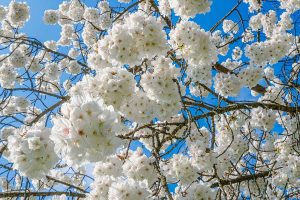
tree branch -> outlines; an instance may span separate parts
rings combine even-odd
[[[74,197],[85,198],[86,196],[86,194],[79,193],[73,192],[40,192],[22,191],[11,191],[7,192],[1,192],[0,194],[0,198],[18,197],[22,197],[43,196],[52,196],[59,195],[57,196],[65,195],[70,197]]]
[[[248,181],[257,179],[258,178],[262,178],[266,177],[270,175],[270,171],[264,171],[266,172],[262,172],[254,174],[241,176],[237,178],[233,179],[223,180],[225,179],[220,179],[220,181],[216,183],[214,183],[209,187],[213,188],[220,187],[220,186],[229,185],[242,182],[244,181]]]

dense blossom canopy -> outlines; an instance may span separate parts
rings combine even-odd
[[[117,1],[101,0],[92,5],[82,0],[66,0],[57,5],[57,9],[45,10],[42,21],[47,25],[60,28],[60,39],[42,42],[22,31],[30,19],[30,6],[25,2],[13,0],[7,5],[0,5],[0,155],[0,199],[24,199],[48,196],[55,200],[84,198],[90,200],[135,200],[158,199],[181,200],[244,199],[298,199],[300,195],[300,129],[299,90],[300,53],[299,20],[300,0],[236,0],[236,5],[209,29],[196,18],[214,12],[213,4],[224,4],[216,0],[121,0]]]

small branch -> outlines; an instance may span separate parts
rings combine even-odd
[[[214,25],[210,30],[210,32],[216,31],[214,30],[229,16],[235,11],[233,10],[237,10],[236,9],[242,2],[241,0],[239,1],[238,2],[227,14]]]
[[[214,183],[209,187],[213,188],[220,187],[220,186],[229,185],[242,182],[244,181],[248,181],[257,179],[258,178],[262,178],[266,177],[270,175],[270,171],[267,171],[263,172],[255,174],[241,176],[237,178],[233,179],[223,180],[225,179],[220,179],[220,181],[216,183]]]
[[[30,197],[35,196],[33,197],[42,196],[52,196],[59,195],[57,196],[65,195],[70,197],[74,197],[85,198],[86,196],[86,194],[77,193],[73,192],[40,192],[22,191],[11,191],[7,192],[1,192],[0,194],[0,198],[18,197]]]
[[[68,183],[54,178],[49,176],[47,176],[45,177],[49,180],[51,180],[58,183],[62,184],[66,186],[70,186],[68,187],[73,188],[84,193],[88,193],[83,189],[81,188]]]
[[[270,104],[258,102],[252,102],[250,103],[246,103],[238,104],[230,106],[220,108],[216,108],[216,109],[210,112],[205,113],[201,115],[195,116],[194,116],[193,120],[195,120],[202,119],[206,117],[210,117],[214,116],[218,114],[222,114],[231,111],[243,109],[248,109],[260,107],[264,108],[269,109],[286,112],[291,113],[299,113],[300,111],[298,108],[294,107],[290,107],[282,105],[276,104]],[[195,102],[194,104],[196,104]]]
[[[38,93],[46,95],[51,96],[62,99],[66,97],[62,96],[60,96],[55,94],[43,91],[32,88],[12,88],[14,89],[9,89],[7,90],[14,91],[29,91]]]
[[[33,124],[37,122],[45,115],[49,112],[50,112],[64,103],[70,99],[70,97],[69,96],[65,96],[63,99],[53,105],[46,109],[41,113],[34,119],[28,124],[26,125],[30,126],[34,125]]]

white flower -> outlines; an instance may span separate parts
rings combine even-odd
[[[49,138],[50,132],[50,128],[41,127],[44,126],[39,124],[29,128],[24,127],[16,130],[14,134],[8,137],[8,151],[9,153],[8,160],[14,163],[14,169],[17,169],[22,175],[27,176],[31,178],[40,178],[46,175],[50,170],[55,165],[58,160],[58,158],[54,151],[54,146],[53,142]]]
[[[146,199],[150,198],[151,193],[148,189],[148,185],[144,182],[139,182],[135,181],[132,179],[121,179],[121,178],[112,183],[111,187],[109,189],[108,195],[108,199],[113,200],[129,200]]]
[[[59,12],[56,10],[46,10],[44,13],[44,21],[46,24],[53,25],[57,23],[59,19]]]
[[[196,14],[201,13],[205,13],[210,11],[210,7],[212,2],[208,0],[169,0],[171,8],[174,9],[175,14],[183,18],[187,18],[194,17]]]
[[[116,24],[108,31],[108,35],[98,42],[98,51],[101,56],[103,60],[106,60],[113,64],[122,65],[127,64],[131,66],[139,65],[146,59],[151,59],[158,55],[165,54],[168,50],[166,38],[166,34],[163,29],[163,26],[155,17],[146,15],[142,12],[137,12],[131,14],[125,18],[123,24]]]
[[[206,66],[209,68],[217,61],[217,51],[216,47],[213,43],[211,38],[210,33],[206,32],[198,26],[195,22],[186,21],[182,21],[176,25],[176,28],[171,30],[170,34],[170,38],[171,38],[169,42],[174,50],[176,50],[177,56],[185,59],[190,65],[199,66],[197,65]],[[197,51],[194,50],[197,49]]]
[[[119,139],[114,135],[120,131],[118,123],[118,117],[111,107],[107,107],[100,101],[94,101],[87,97],[73,96],[68,107],[68,112],[64,111],[64,116],[53,118],[53,126],[50,138],[54,141],[56,153],[71,166],[73,165],[80,166],[85,164],[88,162],[94,162],[104,160],[109,155],[114,153],[120,144]]]
[[[8,7],[7,19],[8,19],[11,24],[12,25],[16,27],[20,27],[24,26],[25,22],[28,21],[29,17],[30,17],[29,10],[29,6],[25,3],[21,2],[17,2],[14,0],[12,1],[11,1]]]

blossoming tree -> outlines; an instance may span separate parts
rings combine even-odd
[[[61,27],[60,40],[42,42],[21,31],[30,17],[30,9],[27,3],[13,0],[7,5],[0,5],[0,102],[1,151],[0,169],[0,199],[64,199],[123,200],[166,199],[172,200],[249,199],[296,199],[300,197],[299,98],[300,92],[299,73],[300,39],[299,34],[300,0],[236,0],[236,5],[222,18],[207,31],[194,17],[210,12],[212,4],[224,4],[226,1],[198,0],[119,0],[119,3],[103,0],[90,7],[80,0],[61,1],[56,10],[45,10],[43,19],[46,24]]]

